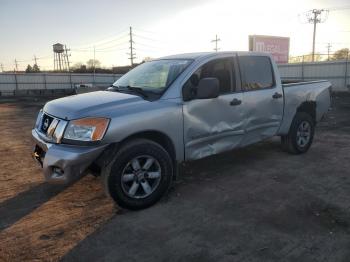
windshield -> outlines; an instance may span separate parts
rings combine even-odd
[[[166,89],[185,69],[193,60],[173,59],[167,60],[157,60],[143,63],[124,75],[113,84],[113,86],[120,87],[131,87],[140,88],[145,91],[151,91],[156,93],[160,93]]]

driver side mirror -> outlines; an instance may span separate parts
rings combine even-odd
[[[197,89],[196,96],[197,99],[206,99],[217,98],[219,95],[219,80],[216,78],[209,77],[207,78],[203,78],[200,80],[196,89]]]

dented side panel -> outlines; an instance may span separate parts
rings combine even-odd
[[[296,113],[299,106],[306,102],[316,102],[316,122],[320,121],[323,116],[328,112],[331,103],[330,98],[330,94],[329,90],[331,86],[330,81],[316,81],[312,82],[308,82],[288,85],[284,85],[284,92],[285,100],[284,115],[282,123],[277,135],[286,135],[288,132],[294,117]]]
[[[232,106],[229,103],[235,98],[242,100],[244,94],[240,93],[222,95],[214,99],[194,100],[184,103],[183,107],[184,121],[184,134],[185,156],[186,160],[192,160],[201,158],[229,150],[240,146],[242,140],[244,135],[244,114],[242,109],[242,105]]]
[[[273,96],[276,92],[283,94],[280,84],[275,87],[266,89],[245,92],[243,96],[243,109],[245,113],[246,117],[245,122],[245,126],[246,134],[242,142],[242,146],[244,146],[255,143],[267,138],[274,136],[277,132],[281,124],[283,117],[283,97],[277,98],[279,99],[274,99]]]

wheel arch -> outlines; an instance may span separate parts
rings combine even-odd
[[[122,146],[133,140],[138,139],[146,139],[154,142],[158,144],[164,148],[169,154],[171,158],[173,164],[174,170],[174,179],[178,178],[179,163],[176,156],[176,151],[175,146],[170,137],[162,132],[154,130],[143,131],[134,133],[126,137],[120,141],[115,143],[110,144],[102,153],[92,164],[89,169],[92,173],[97,176],[101,173],[102,168],[109,165],[113,160],[115,155],[119,150]]]
[[[310,115],[315,123],[316,123],[316,102],[314,101],[306,101],[300,104],[296,111],[296,114],[300,112],[306,113]]]
[[[165,134],[162,132],[154,130],[146,130],[148,131],[143,131],[132,134],[128,136],[117,144],[122,145],[127,143],[132,140],[141,138],[143,139],[147,139],[157,143],[163,147],[169,154],[173,161],[176,162],[176,152],[174,144],[170,138],[170,137]]]
[[[285,108],[286,107],[284,111],[283,120],[277,134],[278,135],[280,136],[287,135],[289,131],[294,118],[295,118],[298,113],[306,113],[310,115],[314,122],[315,125],[317,120],[317,115],[316,102],[313,100],[302,101],[297,107],[294,107],[294,105],[290,104],[285,104]],[[292,110],[291,107],[293,107],[294,108]]]

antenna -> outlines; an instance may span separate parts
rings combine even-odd
[[[215,46],[214,50],[217,52],[219,50],[218,46],[218,42],[222,40],[218,38],[217,33],[215,36],[215,39],[210,42],[215,42]]]

